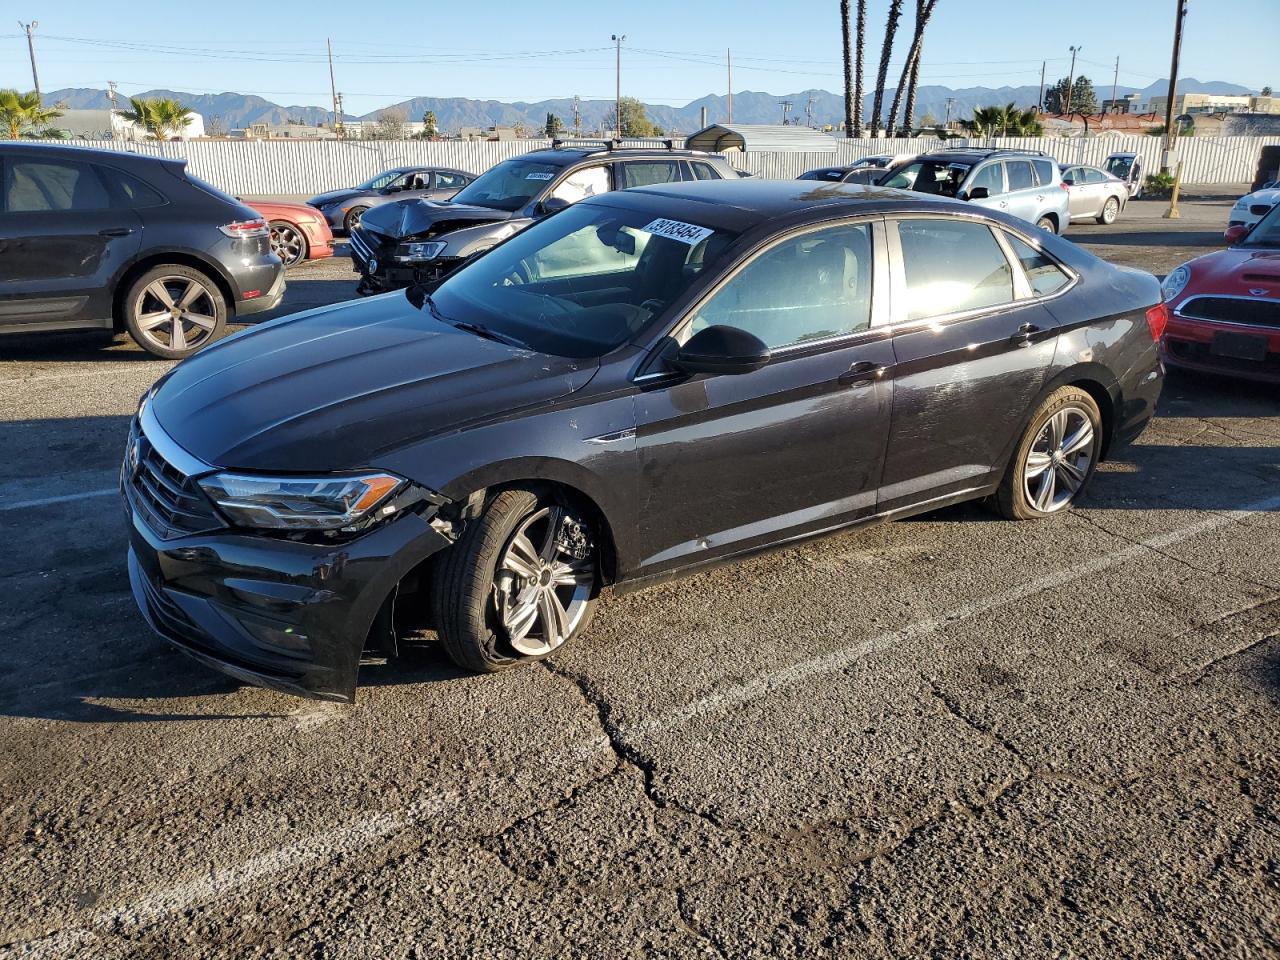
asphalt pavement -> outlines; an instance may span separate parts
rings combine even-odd
[[[1135,446],[1101,468],[1082,508],[1049,522],[1013,524],[971,505],[827,539],[636,594],[605,597],[590,633],[544,664],[489,676],[462,675],[429,645],[400,663],[366,663],[354,707],[320,704],[234,684],[171,650],[145,628],[129,594],[116,474],[129,414],[167,364],[105,337],[49,336],[0,340],[0,800],[0,957],[1130,957],[1274,957],[1280,950],[1280,424],[1276,390],[1214,379],[1170,377],[1157,419]],[[1164,203],[1134,203],[1115,227],[1074,226],[1069,236],[1108,259],[1160,273],[1219,244],[1228,202],[1210,195],[1184,202],[1182,221],[1163,221]],[[292,272],[282,313],[353,296],[351,264],[342,256]]]

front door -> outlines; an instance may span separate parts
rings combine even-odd
[[[6,156],[0,174],[0,326],[37,330],[44,324],[108,325],[112,316],[112,280],[135,255],[141,243],[142,224],[135,212],[113,204],[109,186],[99,166],[76,159],[35,156]]]
[[[896,228],[900,256],[894,258],[895,297],[895,369],[892,419],[880,501],[882,513],[983,486],[1004,468],[1003,455],[1024,422],[1044,382],[1056,345],[1056,322],[1038,299],[1039,292],[1051,292],[1052,277],[1027,281],[1031,268],[1008,256],[990,227],[978,221],[916,217],[889,222],[890,234]]]
[[[656,573],[838,526],[874,512],[892,393],[892,348],[882,329],[871,322],[887,310],[887,264],[882,223],[865,221],[815,229],[781,240],[753,258],[697,307],[675,335],[680,342],[712,323],[739,327],[761,338],[774,353],[769,364],[754,373],[660,380],[637,395],[637,444],[642,472],[639,535],[645,573]]]

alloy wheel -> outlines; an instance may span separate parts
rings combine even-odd
[[[1061,408],[1046,420],[1027,455],[1024,467],[1024,489],[1027,502],[1041,513],[1055,512],[1067,506],[1074,498],[1088,477],[1095,451],[1095,432],[1091,418],[1084,408],[1072,405]]]
[[[550,506],[535,511],[522,522],[508,541],[495,572],[494,599],[497,615],[511,647],[517,654],[533,657],[544,656],[562,645],[575,631],[588,609],[595,585],[595,567],[592,544],[588,541],[585,528],[562,507]]]
[[[300,231],[293,225],[284,221],[275,221],[270,224],[270,241],[271,249],[281,260],[286,268],[294,266],[304,259],[306,251],[306,243]]]
[[[1119,202],[1115,197],[1111,197],[1106,201],[1102,213],[1103,222],[1108,225],[1114,223],[1117,218],[1119,210]]]
[[[171,350],[190,350],[200,347],[211,338],[217,326],[217,311],[211,290],[199,281],[185,276],[175,275],[158,277],[142,290],[136,305],[137,326],[143,336],[156,345]]]

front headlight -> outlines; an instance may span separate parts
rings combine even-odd
[[[1177,297],[1185,288],[1189,282],[1192,273],[1187,265],[1181,265],[1167,275],[1162,285],[1163,294],[1165,301],[1170,301]]]
[[[200,485],[221,511],[236,525],[258,529],[333,530],[348,528],[374,515],[393,512],[388,500],[407,483],[403,478],[390,474],[376,473],[360,475],[305,478],[255,476],[221,472],[201,479]]]
[[[441,254],[447,245],[445,241],[435,241],[433,242],[412,242],[398,245],[396,252],[395,259],[402,262],[418,262],[432,260]]]

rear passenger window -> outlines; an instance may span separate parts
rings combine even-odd
[[[1012,302],[1014,298],[1012,269],[1007,258],[988,227],[979,223],[958,220],[912,219],[897,222],[906,281],[907,319],[914,320],[974,310]]]
[[[109,167],[97,167],[111,194],[112,206],[133,209],[158,206],[166,202],[164,197],[154,189],[131,175]]]
[[[692,332],[717,324],[733,326],[756,335],[773,349],[850,334],[870,326],[872,273],[872,245],[869,225],[862,224],[833,227],[786,240],[766,251],[742,268],[699,310],[690,328]]]
[[[1032,167],[1030,162],[1021,160],[1005,161],[1009,192],[1034,188],[1036,183]]]
[[[1056,184],[1057,180],[1055,173],[1053,161],[1046,159],[1031,160],[1040,186],[1048,186]]]
[[[10,213],[21,212],[88,211],[108,209],[111,205],[107,191],[92,165],[76,161],[52,160],[13,160],[6,163],[4,178],[5,211]]]
[[[656,160],[654,161],[632,161],[622,164],[623,176],[622,189],[664,183],[679,182],[681,178],[678,165],[675,160]]]
[[[693,161],[689,161],[695,179],[703,180],[722,179],[711,165],[705,162]]]
[[[994,196],[1004,193],[1004,187],[1000,164],[992,163],[980,169],[974,177],[968,189],[970,195],[975,188],[984,187],[988,190],[988,196]]]
[[[1038,295],[1052,294],[1063,287],[1070,281],[1070,277],[1049,257],[1015,235],[1006,232],[1005,236],[1024,270],[1033,292]]]

